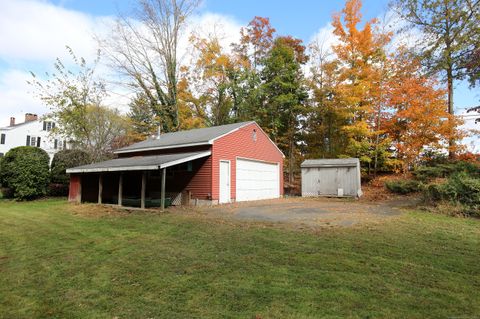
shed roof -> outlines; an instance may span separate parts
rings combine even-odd
[[[119,149],[114,153],[126,153],[138,151],[157,149],[162,149],[202,145],[212,144],[213,140],[232,132],[240,128],[249,124],[254,123],[252,120],[248,122],[243,122],[218,126],[174,132],[171,133],[161,134],[159,139],[150,139]]]
[[[353,167],[359,165],[359,159],[357,158],[343,158],[339,159],[313,159],[305,160],[301,165],[302,168],[326,167]]]
[[[156,170],[176,165],[211,155],[211,151],[205,151],[203,152],[194,152],[162,155],[142,156],[137,156],[125,158],[119,158],[92,164],[75,167],[66,170],[67,173],[89,173],[98,172],[121,171],[150,170]]]

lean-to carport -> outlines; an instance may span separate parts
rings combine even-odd
[[[210,151],[203,151],[201,152],[195,152],[171,154],[162,155],[140,156],[125,158],[120,158],[78,167],[67,169],[67,173],[71,174],[73,183],[76,187],[71,187],[70,198],[74,197],[76,201],[81,201],[82,196],[82,192],[91,191],[92,189],[91,184],[88,190],[83,188],[82,177],[98,175],[98,186],[95,185],[98,195],[97,201],[99,204],[103,203],[104,197],[104,176],[115,172],[118,177],[118,184],[117,205],[123,206],[123,197],[125,186],[125,178],[126,174],[141,173],[140,207],[145,209],[145,199],[147,184],[147,172],[156,172],[161,171],[161,185],[160,206],[162,210],[165,208],[165,196],[167,168],[186,163],[212,155]]]

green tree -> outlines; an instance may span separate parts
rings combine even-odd
[[[336,98],[338,87],[340,83],[338,75],[338,61],[334,59],[331,51],[321,42],[317,42],[310,45],[310,55],[311,59],[310,76],[307,80],[312,93],[312,97],[308,104],[308,111],[305,118],[305,123],[303,133],[305,144],[305,155],[311,158],[336,158],[341,154],[345,154],[348,143],[347,135],[343,131],[343,127],[348,125],[348,117],[344,109],[339,107]]]
[[[28,146],[20,146],[12,149],[6,153],[1,162],[0,175],[0,179],[3,187],[10,189],[14,198],[21,200],[29,200],[46,195],[50,176],[49,169],[49,156],[45,151],[39,148]]]
[[[300,122],[300,116],[304,114],[306,101],[308,96],[300,63],[306,60],[301,60],[299,52],[300,42],[295,42],[299,47],[292,45],[291,38],[279,37],[275,41],[265,60],[261,75],[263,81],[262,90],[265,96],[265,104],[257,110],[260,125],[287,155],[289,178],[291,184],[294,180],[294,171],[297,148],[297,144],[299,140],[298,134]],[[303,45],[301,51],[305,51]]]
[[[51,175],[51,182],[58,184],[68,185],[69,181],[69,176],[66,172],[66,169],[74,167],[91,163],[92,159],[89,153],[82,150],[76,149],[66,149],[56,152],[52,160],[50,173]]]
[[[127,115],[130,121],[131,129],[131,133],[134,135],[133,140],[138,141],[143,140],[149,136],[156,133],[157,128],[160,122],[156,120],[155,114],[149,105],[149,101],[145,94],[141,93],[137,93],[135,97],[130,101],[129,108],[130,109]]]
[[[108,108],[102,105],[104,99],[107,95],[105,81],[97,77],[95,72],[100,56],[100,51],[92,64],[88,64],[84,58],[78,58],[71,49],[67,47],[74,64],[70,70],[58,57],[54,65],[56,72],[51,74],[45,73],[46,80],[40,79],[32,72],[32,80],[28,82],[34,89],[37,97],[50,108],[49,117],[58,123],[53,132],[64,137],[72,147],[85,150],[90,153],[94,161],[109,157],[117,138],[125,133],[125,122],[118,110]]]

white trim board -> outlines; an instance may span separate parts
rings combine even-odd
[[[179,144],[171,145],[156,147],[150,147],[134,149],[126,150],[120,150],[114,151],[114,154],[129,153],[157,150],[167,149],[178,148],[187,147],[198,146],[213,145],[209,142],[200,142],[198,143],[193,143]]]

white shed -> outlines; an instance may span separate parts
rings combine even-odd
[[[336,196],[341,197],[346,196],[359,197],[362,195],[361,186],[360,163],[358,158],[345,158],[341,159],[313,159],[304,161],[301,165],[302,185],[302,197],[323,196]]]

